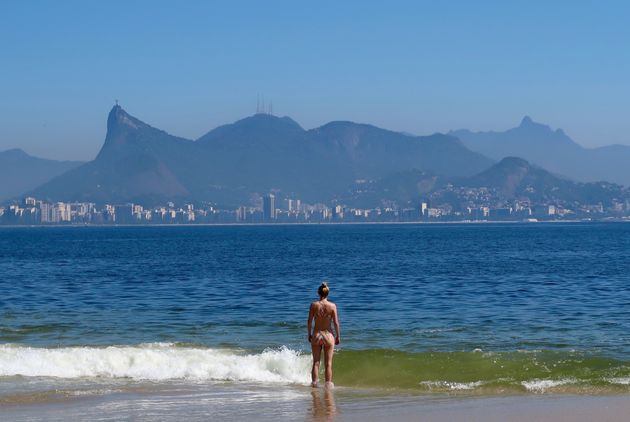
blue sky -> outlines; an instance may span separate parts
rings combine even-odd
[[[150,124],[182,137],[197,138],[214,127],[254,113],[257,93],[273,101],[275,115],[289,115],[308,129],[332,120],[352,120],[422,135],[451,129],[502,130],[517,125],[524,114],[555,128],[561,127],[578,142],[588,147],[630,141],[630,2],[527,1],[299,2],[268,1],[264,2],[54,1],[3,2],[0,11],[0,150],[18,147],[41,157],[91,160],[104,140],[106,115],[117,97],[127,111]]]

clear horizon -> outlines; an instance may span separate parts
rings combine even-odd
[[[17,147],[42,158],[88,160],[95,156],[104,141],[106,116],[116,99],[133,116],[175,135],[193,139],[220,125],[254,114],[258,93],[273,102],[274,114],[290,116],[305,128],[314,128],[332,120],[349,120],[420,135],[465,128],[476,131],[503,130],[517,126],[525,114],[539,122],[562,130],[585,148],[619,143],[630,145],[630,123],[625,114],[630,105],[630,84],[627,77],[630,64],[628,17],[630,4],[611,1],[606,9],[594,4],[564,2],[509,4],[494,2],[444,4],[404,2],[385,8],[363,3],[337,4],[330,2],[313,6],[283,2],[268,4],[241,2],[218,6],[199,2],[177,7],[164,2],[89,4],[70,0],[62,3],[33,2],[5,5],[0,28],[0,50],[4,59],[0,109],[0,151]]]

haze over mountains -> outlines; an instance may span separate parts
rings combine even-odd
[[[34,157],[29,155],[21,149],[10,149],[0,153],[0,201],[11,198],[31,190],[55,177],[64,173],[69,170],[77,167],[84,163],[75,161],[61,161],[51,160]]]
[[[574,141],[560,129],[552,130],[549,126],[535,122],[530,118],[525,116],[518,127],[501,132],[472,132],[468,130],[456,130],[448,133],[459,138],[470,149],[481,153],[490,158],[497,160],[510,156],[521,157],[550,171],[578,181],[608,181],[626,185],[630,185],[630,146],[620,145],[613,145],[590,149],[582,147]]]
[[[275,190],[310,201],[325,201],[345,191],[356,179],[378,179],[390,173],[419,167],[438,174],[458,176],[475,174],[492,164],[491,160],[468,149],[455,137],[439,134],[423,137],[411,136],[367,125],[348,122],[333,122],[312,130],[305,130],[290,118],[259,114],[216,128],[195,141],[180,138],[150,126],[125,112],[120,106],[115,106],[109,114],[104,145],[95,159],[56,178],[34,190],[33,196],[58,200],[73,201],[158,203],[167,200],[208,200],[231,206],[248,203],[252,196]]]
[[[487,197],[488,202],[510,206],[513,201],[527,199],[531,204],[544,203],[561,204],[565,206],[572,206],[591,203],[609,205],[616,201],[622,201],[628,197],[628,191],[622,186],[609,182],[586,183],[576,182],[559,177],[518,157],[507,157],[476,175],[465,177],[452,177],[442,176],[419,170],[411,170],[392,174],[382,179],[369,183],[359,183],[341,202],[360,208],[373,208],[389,203],[395,203],[402,207],[416,207],[419,200],[440,204],[446,203],[455,205],[456,211],[462,211],[461,207],[478,202],[481,196]]]
[[[459,129],[446,135],[416,136],[382,129],[371,125],[342,121],[332,122],[307,131],[291,118],[260,113],[214,129],[195,141],[175,136],[153,127],[130,115],[118,105],[109,112],[105,141],[97,157],[88,163],[54,161],[34,158],[19,150],[10,150],[0,154],[0,200],[26,193],[51,201],[83,201],[101,203],[135,202],[150,205],[162,204],[166,201],[187,201],[210,202],[229,207],[252,203],[252,199],[272,191],[287,197],[297,197],[310,202],[327,202],[334,200],[377,205],[389,200],[405,205],[449,185],[459,188],[489,187],[502,194],[505,199],[523,195],[527,189],[528,197],[548,200],[550,196],[563,201],[594,201],[598,198],[608,201],[620,192],[620,187],[608,183],[590,184],[571,182],[604,180],[630,184],[630,147],[616,146],[588,149],[581,147],[560,130],[554,130],[525,117],[519,127],[503,132],[474,132]]]

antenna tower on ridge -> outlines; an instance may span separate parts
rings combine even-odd
[[[262,114],[273,115],[273,105],[272,101],[269,101],[269,104],[266,104],[264,95],[258,94],[257,95],[256,114]]]

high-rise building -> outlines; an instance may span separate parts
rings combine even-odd
[[[134,209],[134,204],[126,204],[122,205],[116,205],[114,208],[115,222],[118,224],[131,224],[135,222],[133,213]]]
[[[426,216],[427,214],[428,207],[428,203],[424,202],[421,202],[420,207],[420,215],[422,216]]]
[[[61,210],[62,209],[57,206],[53,205],[51,209],[50,220],[48,220],[52,223],[59,223],[62,221]]]
[[[71,210],[70,205],[62,202],[56,202],[52,207],[49,221],[53,223],[67,222],[71,222]]]
[[[236,219],[238,222],[242,222],[246,221],[247,217],[247,208],[243,206],[240,206],[236,211]]]
[[[335,220],[343,220],[344,216],[344,210],[343,206],[339,205],[336,205],[336,206],[332,208],[332,219]]]
[[[534,214],[539,217],[547,217],[552,216],[556,214],[556,207],[553,205],[543,204],[545,205],[536,205],[534,208]]]
[[[39,203],[40,211],[40,219],[41,223],[47,223],[51,222],[51,208],[50,204],[43,201]]]
[[[297,213],[301,211],[301,200],[299,199],[287,199],[288,211],[291,213]]]
[[[275,220],[276,216],[275,205],[275,197],[272,193],[263,198],[263,219],[266,221],[270,221]]]

